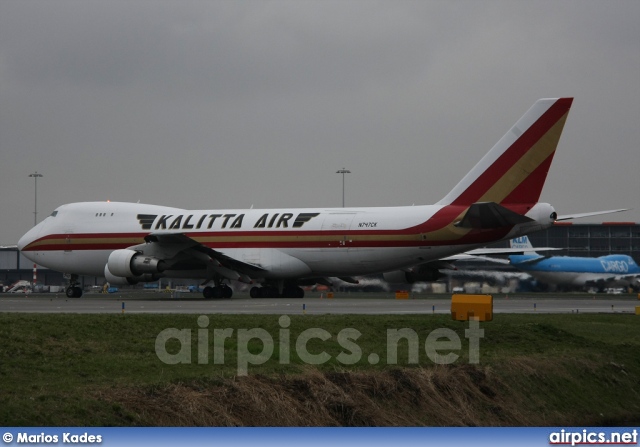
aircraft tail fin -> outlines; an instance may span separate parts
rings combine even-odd
[[[470,205],[477,202],[494,202],[498,204],[535,204],[538,200],[572,103],[573,98],[539,99],[478,163],[438,204],[443,205]]]
[[[521,237],[515,238],[510,240],[510,247],[513,249],[518,249],[523,250],[523,254],[528,255],[539,255],[535,251],[527,235]]]

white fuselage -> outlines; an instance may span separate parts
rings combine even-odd
[[[18,245],[25,256],[42,266],[68,273],[102,276],[109,256],[113,251],[143,244],[147,235],[183,234],[197,242],[237,261],[262,268],[258,275],[267,278],[289,278],[363,275],[389,271],[431,261],[470,249],[495,240],[511,238],[551,226],[553,209],[547,204],[537,204],[527,214],[534,221],[515,226],[497,235],[496,230],[480,231],[458,228],[452,224],[467,208],[435,205],[402,207],[315,209],[186,210],[161,206],[118,202],[89,202],[64,205],[22,237]],[[201,278],[203,272],[171,268],[164,276]],[[170,245],[162,249],[172,256]]]

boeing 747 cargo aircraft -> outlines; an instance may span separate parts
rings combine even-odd
[[[572,98],[539,99],[460,182],[435,205],[353,208],[260,209],[204,209],[192,210],[136,203],[92,202],[62,205],[22,237],[18,245],[23,254],[35,263],[70,275],[68,297],[80,297],[83,291],[78,285],[78,275],[104,276],[111,285],[155,281],[162,277],[198,279],[213,286],[204,287],[204,297],[232,297],[231,281],[254,284],[251,297],[303,297],[301,286],[329,282],[332,276],[354,282],[353,276],[405,271],[410,268],[417,280],[428,280],[437,274],[438,260],[500,240],[515,238],[550,226],[559,218],[551,205],[538,201],[572,102]]]

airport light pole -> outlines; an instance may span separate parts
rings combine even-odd
[[[352,172],[348,170],[343,167],[343,168],[335,172],[341,174],[342,174],[342,206],[344,209],[345,205],[345,174],[351,173]]]
[[[34,173],[30,174],[29,173],[29,177],[33,177],[35,182],[35,186],[34,205],[34,226],[37,225],[37,181],[38,177],[42,177],[44,176],[36,171]]]

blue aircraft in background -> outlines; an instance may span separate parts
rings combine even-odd
[[[524,254],[509,254],[509,263],[519,270],[527,273],[541,282],[561,287],[572,287],[595,288],[602,292],[605,288],[622,287],[631,287],[638,289],[640,277],[640,268],[633,258],[626,255],[614,254],[595,258],[591,257],[547,256],[537,253],[534,249],[527,236],[510,240],[511,252],[518,250]],[[545,248],[539,250],[551,250]]]

